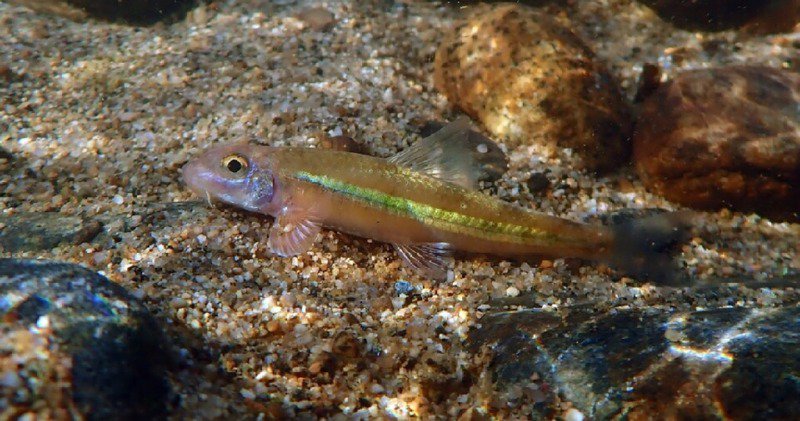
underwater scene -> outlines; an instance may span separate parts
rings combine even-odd
[[[130,419],[267,420],[585,420],[800,420],[800,0],[537,0],[510,2],[398,0],[0,0],[0,420]]]

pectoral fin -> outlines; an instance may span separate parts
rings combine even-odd
[[[407,266],[421,275],[438,280],[445,279],[447,275],[448,265],[445,259],[448,254],[446,244],[440,243],[424,243],[422,244],[393,244],[404,263]]]
[[[320,224],[311,220],[298,216],[289,209],[278,216],[270,229],[267,245],[271,252],[279,256],[284,257],[295,256],[309,249],[313,244],[321,228]]]
[[[445,126],[433,134],[414,144],[405,150],[389,158],[391,162],[437,178],[457,184],[463,187],[473,189],[478,187],[478,182],[482,180],[493,180],[499,178],[507,168],[507,163],[505,155],[495,143],[477,133],[470,130],[469,119],[464,116]]]

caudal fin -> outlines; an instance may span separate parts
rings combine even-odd
[[[610,264],[629,275],[663,285],[677,286],[686,284],[688,280],[685,273],[680,272],[674,257],[677,250],[688,238],[688,229],[690,225],[690,212],[669,212],[641,218],[635,218],[612,225],[615,239]]]

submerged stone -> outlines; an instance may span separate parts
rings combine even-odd
[[[766,309],[730,308],[688,312],[653,309],[640,310],[622,309],[596,315],[587,310],[577,309],[562,317],[539,311],[506,312],[486,316],[470,339],[475,350],[488,345],[494,350],[490,368],[498,390],[520,385],[539,377],[550,387],[548,401],[560,394],[591,419],[623,418],[630,419],[648,418],[655,414],[668,418],[686,419],[711,418],[752,419],[757,416],[775,419],[797,419],[800,414],[800,307]]]
[[[15,359],[28,362],[35,366],[18,365],[14,374],[25,391],[25,398],[12,403],[19,408],[61,404],[76,410],[88,419],[150,419],[165,416],[169,391],[166,376],[167,353],[164,337],[158,325],[143,304],[122,287],[94,272],[77,265],[48,261],[0,259],[0,327],[1,343],[13,339],[32,342],[32,346],[16,346],[8,351]],[[61,391],[57,402],[49,402],[53,388]],[[37,351],[51,356],[43,359],[30,354]],[[65,408],[51,408],[57,413]]]
[[[574,32],[543,11],[515,4],[479,5],[468,9],[467,16],[443,37],[435,57],[434,84],[452,103],[480,121],[492,135],[513,145],[536,143],[574,149],[581,157],[586,168],[599,171],[615,169],[629,157],[631,120],[629,106],[621,94],[617,82],[589,48]]]
[[[724,208],[745,212],[757,212],[776,219],[797,219],[800,208],[800,101],[800,74],[761,66],[732,66],[728,67],[687,71],[661,86],[644,100],[634,133],[634,159],[637,170],[647,188],[671,200],[696,209],[712,210]]]

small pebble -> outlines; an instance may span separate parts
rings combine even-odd
[[[301,11],[297,16],[297,18],[307,24],[312,29],[315,31],[326,31],[332,28],[335,22],[335,15],[323,7],[314,7]]]
[[[538,172],[533,172],[530,176],[526,182],[526,184],[530,193],[539,193],[547,190],[551,185],[550,181],[544,173]]]
[[[578,410],[574,408],[569,408],[564,415],[564,420],[567,421],[582,421],[585,419],[585,415],[581,412]]]
[[[407,295],[414,291],[414,285],[409,282],[402,280],[398,280],[400,281],[395,282],[394,286],[395,292],[398,295],[403,294]]]
[[[6,387],[12,389],[16,389],[21,385],[21,381],[19,377],[14,371],[9,371],[0,376],[0,386]]]

